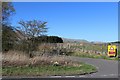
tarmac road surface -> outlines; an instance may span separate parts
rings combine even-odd
[[[72,60],[75,61],[79,61],[84,62],[90,64],[94,66],[98,69],[98,72],[87,75],[82,76],[84,77],[91,78],[118,78],[118,61],[112,60],[97,59],[87,58],[73,57],[72,57],[68,57]]]

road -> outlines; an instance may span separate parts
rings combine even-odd
[[[91,74],[82,76],[80,77],[94,78],[117,78],[118,76],[118,61],[111,60],[97,59],[87,58],[73,57],[73,56],[68,58],[72,59],[70,60],[84,62],[90,64],[94,66],[98,69],[98,72]]]

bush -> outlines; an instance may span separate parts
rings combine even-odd
[[[14,30],[11,26],[2,25],[2,51],[7,51],[13,49],[13,44],[14,46],[15,41],[17,41],[17,39],[18,39],[16,34]]]
[[[29,39],[29,40],[34,41],[37,43],[63,43],[63,42],[62,38],[55,36],[41,36],[37,37]]]
[[[45,44],[40,44],[38,47],[39,54],[44,55],[68,55],[72,53],[72,50],[68,48],[64,48],[64,46],[60,46],[59,43],[43,43]],[[63,45],[63,44],[62,43],[62,45]]]
[[[21,51],[30,55],[30,57],[34,57],[33,56],[34,51],[37,51],[38,47],[38,44],[35,44],[34,42],[34,45],[31,41],[23,40],[18,43],[14,44],[14,45],[12,50],[19,51]]]

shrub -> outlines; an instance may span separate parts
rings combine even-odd
[[[7,51],[13,49],[13,44],[14,46],[15,41],[17,41],[17,36],[14,30],[11,26],[2,25],[2,51]]]
[[[37,36],[39,37],[31,38],[28,40],[33,40],[37,43],[63,43],[63,42],[62,38],[55,36]]]

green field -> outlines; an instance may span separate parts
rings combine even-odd
[[[100,55],[90,54],[75,52],[77,53],[75,53],[70,56],[75,56],[85,58],[89,58],[100,59],[113,60],[118,60],[118,56],[114,57],[110,57],[106,55]]]
[[[72,54],[69,55],[72,56],[76,56],[80,57],[89,58],[101,59],[114,60],[118,60],[118,55],[120,55],[120,51],[119,50],[116,57],[109,57],[107,54],[107,45],[103,44],[85,44],[81,46],[79,45],[75,46],[77,45],[73,45],[72,44],[71,49],[75,49]]]

